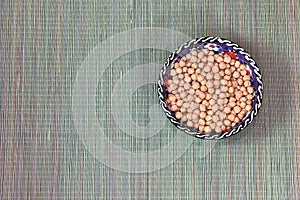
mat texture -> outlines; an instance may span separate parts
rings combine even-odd
[[[298,0],[250,1],[242,0],[156,1],[89,1],[83,0],[69,1],[27,0],[23,1],[1,0],[0,7],[0,193],[0,199],[300,199],[300,98],[300,51],[300,4]],[[159,107],[156,87],[159,71],[170,52],[189,39],[208,35],[228,38],[246,49],[256,61],[263,75],[264,93],[262,108],[252,124],[245,130],[229,139],[218,141],[195,140],[174,128],[166,119]]]

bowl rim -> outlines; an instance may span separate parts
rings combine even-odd
[[[251,124],[254,118],[257,114],[262,104],[263,92],[263,87],[262,76],[259,68],[254,60],[248,52],[238,45],[227,39],[222,38],[218,37],[209,36],[205,37],[202,37],[191,40],[183,44],[169,55],[160,72],[158,83],[158,88],[157,90],[160,104],[165,114],[170,121],[179,129],[183,131],[187,134],[196,137],[196,138],[210,140],[215,139],[217,140],[227,138],[238,133],[246,128],[250,124]],[[252,100],[256,100],[252,108],[239,123],[226,132],[218,133],[207,133],[207,134],[194,131],[187,127],[183,125],[173,116],[171,111],[168,109],[167,105],[164,100],[164,76],[166,76],[167,70],[170,66],[174,60],[183,50],[188,49],[193,45],[208,43],[212,43],[217,42],[231,48],[237,53],[241,54],[248,61],[249,67],[252,67],[251,71],[255,74],[255,78],[257,85],[256,95],[254,96]]]

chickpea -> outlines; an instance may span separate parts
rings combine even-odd
[[[186,64],[183,60],[182,58],[179,63],[180,68],[181,67],[184,67]]]

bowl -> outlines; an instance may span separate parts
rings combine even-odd
[[[226,138],[238,133],[247,127],[251,123],[258,112],[262,104],[263,87],[262,78],[260,71],[254,60],[243,48],[229,40],[217,37],[201,37],[182,44],[178,49],[171,53],[164,65],[160,73],[158,84],[158,95],[161,106],[168,119],[179,129],[192,136],[202,139],[221,139]]]

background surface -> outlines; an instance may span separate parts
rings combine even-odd
[[[206,1],[112,1],[14,1],[2,0],[0,4],[0,137],[0,199],[267,199],[299,199],[300,151],[299,106],[300,56],[299,52],[300,36],[300,5],[298,0],[254,1],[222,1],[218,0]],[[151,82],[135,89],[125,99],[129,98],[130,121],[123,116],[117,125],[113,116],[114,102],[112,94],[115,87],[125,87],[146,77],[150,72],[158,75],[158,71],[146,66],[152,62],[163,63],[172,48],[180,45],[186,39],[208,35],[224,37],[237,43],[248,51],[256,61],[262,72],[264,84],[264,98],[262,108],[252,124],[241,133],[228,139],[215,142],[194,140],[189,137],[183,139],[186,143],[170,146],[170,142],[177,136],[182,137],[163,116],[155,122],[155,115],[149,114],[151,107],[158,104],[155,84]],[[90,144],[79,135],[89,135],[90,131],[79,132],[72,107],[73,87],[76,82],[87,81],[88,77],[83,80],[78,79],[80,68],[86,60],[93,59],[98,66],[99,60],[95,50],[101,51],[101,44],[108,45],[110,41],[115,43],[107,47],[111,49],[110,54],[119,53],[117,46],[126,47],[128,52],[115,58],[104,71],[97,85],[97,92],[95,96],[83,98],[94,98],[97,121],[106,139],[102,144],[107,145],[97,154],[91,153],[89,147],[95,147],[97,143]],[[156,37],[162,41],[169,41],[167,48],[156,49],[144,43],[137,50],[124,44],[141,44],[140,41],[153,41],[157,39],[146,34],[142,37],[128,31],[141,30],[137,33],[161,33],[154,28],[164,28],[176,34]],[[130,122],[138,127],[146,126],[153,120],[159,127],[147,127],[143,138]],[[114,145],[125,152],[136,152],[122,158],[122,152],[114,153]],[[82,122],[87,128],[93,122],[83,114]],[[124,43],[109,38],[116,38],[125,31]],[[133,72],[139,65],[145,65],[142,71]],[[152,157],[142,152],[157,152]],[[117,82],[126,79],[130,82]],[[160,111],[154,110],[154,114]]]

